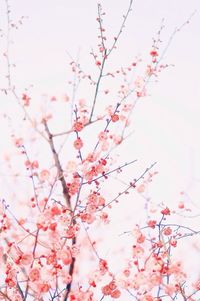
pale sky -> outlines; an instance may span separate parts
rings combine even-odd
[[[164,62],[176,65],[162,73],[158,83],[152,84],[149,88],[150,97],[146,98],[138,105],[137,110],[134,114],[134,134],[132,143],[134,154],[144,161],[154,160],[158,161],[167,180],[174,186],[174,178],[170,175],[176,171],[177,190],[184,190],[191,182],[191,177],[200,179],[199,169],[200,165],[199,154],[200,144],[198,139],[200,124],[199,116],[200,110],[199,98],[200,94],[199,76],[200,64],[199,56],[200,50],[200,21],[199,14],[200,2],[196,0],[170,0],[166,1],[154,0],[134,0],[133,10],[128,20],[126,27],[119,43],[119,49],[113,54],[112,66],[127,66],[137,54],[146,59],[151,47],[152,38],[160,27],[162,18],[166,19],[162,39],[165,46],[175,27],[178,27],[186,21],[195,10],[197,10],[189,25],[185,26],[175,37],[166,53]],[[16,20],[23,16],[28,16],[23,25],[18,31],[12,33],[14,44],[11,49],[11,59],[17,66],[14,73],[16,85],[22,89],[32,84],[34,85],[33,93],[39,98],[43,94],[57,94],[68,93],[66,84],[70,77],[70,72],[68,64],[69,59],[67,52],[76,59],[78,53],[80,63],[86,71],[92,70],[93,63],[89,54],[90,50],[96,46],[97,40],[97,24],[96,20],[97,10],[97,2],[92,0],[83,1],[79,0],[72,1],[62,0],[46,0],[40,1],[10,0],[12,17]],[[105,25],[108,32],[108,36],[113,37],[116,33],[121,23],[122,14],[126,11],[129,1],[110,1],[100,1],[106,12]],[[0,27],[5,28],[5,2],[1,0],[1,14]],[[80,93],[86,97],[88,92],[83,87]],[[196,191],[195,185],[199,182],[194,182],[192,190]],[[148,145],[148,154],[145,150]],[[200,196],[195,194],[195,199]]]
[[[148,93],[152,96],[144,99],[139,103],[133,116],[133,128],[134,132],[130,142],[132,146],[129,153],[125,147],[126,156],[130,158],[137,157],[145,166],[154,161],[158,161],[158,169],[161,173],[154,192],[157,198],[163,197],[163,191],[167,180],[168,188],[165,192],[167,201],[173,203],[173,199],[180,191],[188,189],[196,202],[200,195],[199,183],[200,177],[200,162],[199,158],[200,144],[198,139],[200,126],[200,105],[199,101],[200,93],[199,77],[200,63],[199,55],[200,51],[200,20],[199,16],[200,2],[196,0],[170,0],[166,1],[154,0],[134,0],[133,10],[127,22],[126,27],[119,43],[119,47],[113,54],[111,66],[127,66],[138,55],[146,59],[151,48],[152,38],[160,28],[161,20],[165,19],[162,37],[164,49],[175,27],[181,26],[195,10],[196,12],[189,24],[182,29],[174,38],[166,54],[163,62],[175,65],[162,73],[158,83],[151,83]],[[55,95],[70,94],[67,82],[70,78],[69,61],[68,52],[74,59],[78,57],[82,67],[87,72],[93,72],[93,62],[89,53],[97,44],[97,1],[89,0],[84,1],[78,0],[73,1],[61,0],[46,0],[40,1],[10,0],[11,12],[11,19],[18,20],[22,16],[27,16],[22,27],[10,34],[14,42],[11,46],[11,62],[17,64],[13,74],[15,83],[19,90],[26,88],[33,84],[32,94],[39,100],[43,94]],[[109,38],[115,36],[121,23],[122,17],[128,6],[129,1],[101,1],[103,7],[106,12],[105,25]],[[1,13],[0,28],[5,29],[5,2],[1,0]],[[82,86],[77,97],[90,97],[87,90]],[[2,53],[5,45],[2,38]],[[4,69],[4,59],[1,60]],[[3,81],[3,72],[1,79]]]
[[[161,20],[165,18],[165,26],[162,37],[164,49],[175,27],[181,26],[195,10],[196,12],[189,24],[182,29],[174,38],[166,54],[163,62],[175,65],[162,73],[158,83],[150,84],[148,93],[152,96],[144,99],[139,103],[133,115],[133,127],[134,133],[130,140],[131,147],[129,152],[125,147],[125,157],[137,157],[145,166],[157,160],[160,174],[154,193],[157,198],[162,198],[164,192],[168,201],[173,203],[173,199],[181,191],[187,189],[194,201],[198,203],[200,195],[199,183],[200,179],[200,162],[199,158],[200,144],[199,140],[200,118],[200,105],[199,101],[200,95],[199,75],[200,65],[200,19],[199,14],[200,4],[199,0],[170,0],[166,1],[154,0],[134,0],[133,10],[127,22],[126,27],[119,43],[119,47],[113,54],[111,66],[127,66],[138,55],[146,59],[151,48],[152,38],[160,28]],[[33,84],[32,94],[39,100],[43,94],[55,95],[70,94],[67,82],[70,78],[69,61],[68,53],[75,58],[79,57],[82,68],[89,72],[93,71],[93,62],[89,53],[97,45],[97,1],[89,0],[81,1],[55,0],[30,1],[24,0],[10,0],[11,12],[11,18],[16,21],[22,16],[27,16],[22,27],[10,34],[14,42],[11,46],[11,62],[16,64],[13,76],[16,86],[22,90]],[[115,36],[121,23],[123,13],[126,11],[129,1],[101,1],[103,7],[106,12],[105,25],[109,38]],[[1,10],[0,28],[5,29],[5,2],[0,0]],[[87,90],[82,86],[77,97],[90,97]],[[1,58],[2,70],[5,70],[5,60]],[[5,82],[3,71],[1,77],[2,86]],[[2,109],[7,105],[8,101],[1,103]],[[5,51],[3,38],[1,53]],[[168,187],[165,192],[165,185],[167,180]]]

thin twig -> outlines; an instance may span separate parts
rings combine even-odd
[[[99,90],[100,84],[102,77],[105,64],[106,58],[107,58],[106,55],[106,49],[105,51],[105,55],[104,55],[100,69],[99,75],[96,86],[93,102],[91,111],[89,119],[90,124],[91,123],[95,107],[96,103]]]
[[[133,183],[132,183],[125,189],[121,192],[113,199],[105,205],[104,204],[103,208],[99,209],[101,210],[108,206],[112,203],[118,200],[118,198],[122,195],[127,193],[131,188],[135,188],[135,184],[143,178],[145,174],[155,166],[157,162],[154,162],[150,167],[146,168],[146,170],[136,179],[135,179]]]
[[[129,6],[127,11],[125,15],[124,14],[124,19],[121,26],[119,31],[116,37],[115,38],[114,42],[107,54],[107,55],[111,55],[110,54],[116,46],[117,41],[118,43],[119,38],[122,33],[125,26],[125,24],[129,15],[132,10],[131,7],[132,9],[133,0],[130,0]]]
[[[116,171],[118,171],[127,166],[129,166],[129,165],[134,163],[137,162],[137,158],[136,160],[133,160],[118,167],[108,172],[106,172],[90,181],[84,182],[83,181],[83,185],[91,183],[98,180],[111,174],[115,172]]]

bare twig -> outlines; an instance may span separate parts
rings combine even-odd
[[[2,296],[7,300],[12,301],[12,299],[6,295],[6,294],[1,291],[0,292],[1,297]]]
[[[135,188],[135,184],[143,178],[145,174],[151,170],[156,164],[158,162],[154,162],[150,167],[146,168],[146,170],[136,179],[125,189],[121,192],[114,198],[109,202],[103,206],[104,207],[99,210],[101,210],[108,206],[112,203],[118,200],[118,198],[122,195],[127,193],[131,188]]]
[[[91,111],[89,119],[90,124],[91,123],[95,107],[96,103],[99,90],[100,84],[102,77],[105,64],[106,58],[107,58],[106,53],[106,49],[105,52],[102,62],[100,69],[99,76],[97,81],[96,86],[94,97]]]
[[[117,41],[118,41],[127,20],[128,16],[131,11],[133,0],[130,0],[129,6],[127,11],[125,15],[124,14],[124,19],[121,26],[118,34],[115,38],[114,42],[109,51],[106,48],[104,44],[104,38],[102,34],[103,30],[102,26],[101,11],[101,7],[102,6],[98,5],[98,11],[99,19],[98,17],[100,28],[100,33],[102,46],[103,46],[102,60],[99,70],[100,68],[100,70],[96,85],[92,107],[89,120],[91,122],[93,116],[96,103],[100,85],[101,80],[103,76],[103,72],[105,65],[105,63],[112,51],[116,46]]]
[[[131,7],[132,9],[133,0],[130,0],[129,6],[127,11],[125,15],[123,17],[124,19],[121,26],[119,31],[116,37],[115,37],[113,45],[112,45],[107,54],[107,55],[111,55],[110,54],[116,46],[117,42],[118,42],[119,38],[121,35],[125,26],[125,24],[129,15],[132,10]]]

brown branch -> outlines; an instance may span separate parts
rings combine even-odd
[[[0,295],[1,295],[7,300],[12,301],[12,299],[5,294],[1,291],[0,290]]]
[[[74,226],[76,224],[75,215],[75,211],[77,207],[80,194],[82,186],[83,180],[83,178],[82,178],[78,193],[77,192],[76,202],[73,210],[73,214],[71,220],[70,227],[73,223]],[[72,278],[74,271],[75,267],[75,263],[76,259],[73,257],[72,256],[72,261],[69,268],[69,274]],[[67,301],[70,291],[71,291],[72,281],[71,282],[67,284],[66,289],[66,293],[64,297],[63,301]],[[72,240],[72,246],[75,245],[77,240],[76,237],[73,237]],[[67,240],[67,238],[66,237],[62,247],[63,248]]]
[[[64,131],[59,133],[53,134],[52,135],[53,138],[56,137],[70,134],[70,133],[74,132],[74,129],[73,128],[67,131]],[[103,119],[103,117],[105,117],[104,115],[102,118],[94,119],[96,120],[87,122],[84,126],[84,128],[98,121]]]
[[[54,159],[55,165],[57,169],[58,173],[58,178],[61,183],[63,191],[63,195],[65,199],[67,205],[70,210],[71,208],[70,197],[69,192],[67,186],[67,184],[65,180],[62,167],[60,161],[59,157],[56,151],[53,139],[53,136],[50,131],[46,121],[44,121],[44,126],[49,139],[49,143]]]
[[[94,244],[93,244],[88,232],[88,229],[85,225],[83,221],[82,223],[87,236],[89,242],[94,252],[94,253],[99,260],[100,258],[100,257],[97,251],[94,246]]]
[[[22,298],[23,301],[24,299],[24,295],[22,290],[19,284],[19,282],[17,282],[17,288]]]
[[[66,201],[66,203],[69,209],[72,210],[70,199],[69,190],[68,192],[67,184],[64,177],[63,171],[59,158],[58,154],[56,151],[53,139],[53,136],[50,131],[46,121],[44,121],[44,124],[45,130],[48,136],[49,142],[50,147],[54,158],[55,163],[58,173],[58,178],[61,183],[63,190],[63,195]],[[69,274],[72,278],[74,272],[75,264],[75,257],[72,257],[72,261],[69,268]],[[67,290],[66,294],[64,298],[64,301],[66,301],[71,290],[72,281],[68,284],[67,285],[66,290]],[[76,237],[73,237],[72,242],[72,246],[76,244]],[[73,221],[74,224],[77,222]]]
[[[69,274],[72,278],[72,276],[74,272],[75,264],[75,259],[76,261],[75,257],[72,257],[72,261],[69,268]],[[65,295],[63,301],[67,301],[70,291],[71,291],[72,281],[71,282],[67,284],[66,290],[67,290]],[[76,243],[76,238],[75,236],[72,240],[72,245],[75,245]]]

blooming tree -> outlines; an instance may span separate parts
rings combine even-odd
[[[113,177],[117,176],[117,180],[138,162],[134,157],[129,163],[115,153],[123,144],[127,145],[131,126],[131,116],[138,102],[143,100],[148,93],[148,85],[151,79],[156,79],[169,65],[163,63],[163,58],[173,37],[188,21],[174,31],[166,45],[162,46],[161,37],[163,28],[162,24],[148,51],[149,59],[146,63],[135,57],[129,66],[110,69],[109,64],[119,42],[128,18],[131,13],[133,4],[131,0],[120,27],[114,39],[107,37],[104,25],[104,10],[99,3],[97,20],[98,28],[98,45],[90,54],[96,69],[93,75],[84,71],[78,61],[71,59],[70,64],[73,80],[69,82],[73,89],[73,96],[64,95],[61,99],[55,95],[47,96],[36,106],[30,88],[18,89],[13,80],[13,66],[10,55],[10,34],[24,22],[24,17],[15,23],[12,19],[12,13],[8,0],[6,0],[7,16],[7,32],[3,33],[3,38],[7,40],[4,56],[7,66],[7,85],[0,90],[17,105],[15,112],[19,112],[19,116],[13,116],[9,111],[4,113],[5,122],[8,126],[12,143],[11,155],[5,155],[6,169],[13,177],[9,185],[15,188],[14,194],[1,195],[0,220],[0,264],[1,268],[0,283],[0,300],[20,301],[25,300],[78,300],[138,300],[142,301],[181,300],[195,301],[199,299],[200,281],[197,276],[192,282],[184,269],[184,262],[175,255],[183,239],[199,235],[199,231],[183,224],[176,224],[176,214],[188,210],[181,201],[175,211],[162,203],[154,211],[144,193],[157,173],[155,161],[138,175],[126,180],[125,186],[114,186]],[[145,197],[145,205],[146,218],[141,225],[132,223],[132,229],[123,229],[120,234],[122,238],[126,237],[126,248],[111,250],[112,256],[106,256],[104,238],[107,230],[112,221],[114,209],[134,192]],[[76,92],[80,83],[86,86],[90,93],[90,99],[78,98]],[[67,112],[61,120],[63,110]],[[119,259],[114,259],[117,251]],[[141,65],[142,73],[137,69]],[[34,115],[35,109],[40,112]],[[106,98],[106,104],[101,98]]]

